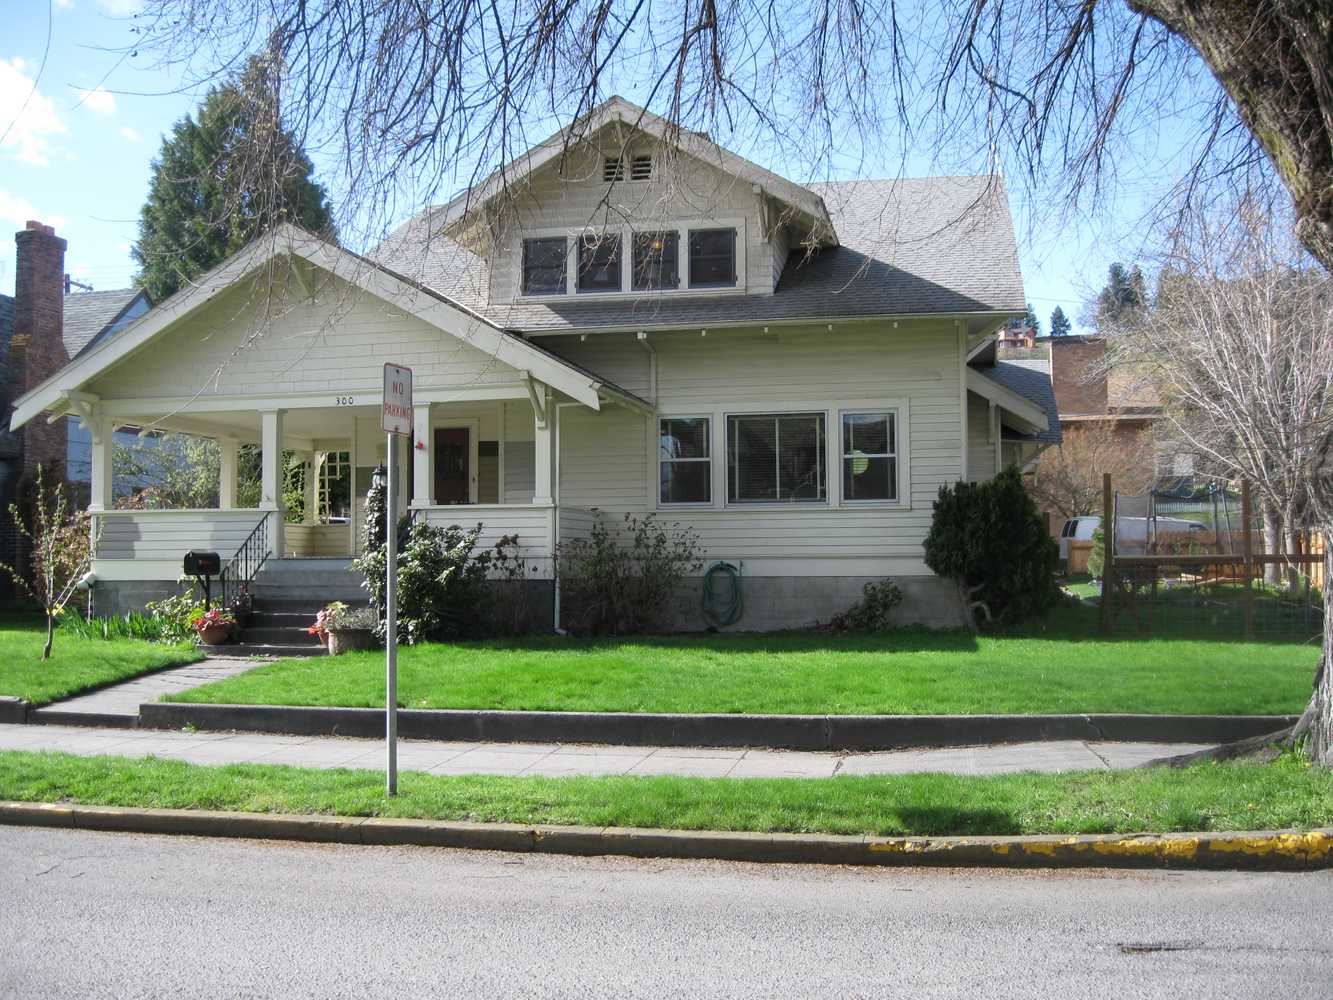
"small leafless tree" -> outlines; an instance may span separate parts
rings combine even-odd
[[[63,483],[46,484],[42,467],[38,465],[30,525],[16,505],[10,504],[9,513],[31,553],[31,571],[27,574],[8,564],[0,563],[0,569],[12,578],[15,584],[41,606],[46,618],[46,635],[41,659],[48,660],[52,650],[55,621],[90,567],[93,549],[89,514],[85,511],[70,512]]]
[[[1066,518],[1100,512],[1103,494],[1102,475],[1109,472],[1119,492],[1140,493],[1149,487],[1154,479],[1154,441],[1151,429],[1142,425],[1120,424],[1110,419],[1063,428],[1063,442],[1057,447],[1043,452],[1034,471],[1031,488],[1035,499],[1047,509],[1056,511]]]

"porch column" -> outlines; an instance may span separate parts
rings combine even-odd
[[[429,403],[416,405],[413,410],[413,494],[411,507],[430,507],[433,502],[433,444],[431,426],[431,408]]]
[[[220,457],[219,476],[219,510],[231,510],[236,508],[237,470],[239,441],[234,438],[221,437],[217,439]]]
[[[540,391],[540,408],[535,407],[535,454],[534,465],[535,481],[533,503],[539,505],[551,505],[554,501],[554,445],[556,410],[548,389],[543,386]]]
[[[305,465],[304,488],[304,501],[303,524],[312,525],[319,523],[318,500],[318,482],[323,452],[308,452],[301,455]]]
[[[281,557],[283,550],[282,461],[282,437],[283,411],[279,410],[261,411],[261,459],[262,465],[260,510],[275,512],[269,519],[268,535],[270,557]]]
[[[92,437],[90,481],[90,500],[88,509],[92,511],[103,511],[113,508],[113,451],[114,435],[111,421],[99,415],[95,415],[88,420]]]

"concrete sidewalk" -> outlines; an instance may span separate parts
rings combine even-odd
[[[399,749],[399,768],[436,774],[561,775],[667,775],[744,778],[783,777],[819,778],[845,774],[857,775],[944,772],[965,775],[1130,768],[1157,757],[1202,749],[1199,744],[1180,744],[1062,741],[942,749],[839,754],[765,750],[498,743],[469,743],[402,740]],[[0,725],[0,750],[59,751],[81,755],[154,756],[199,764],[253,763],[322,768],[382,769],[385,746],[377,740],[240,733],[185,732],[50,725]]]
[[[137,725],[140,704],[157,700],[164,695],[172,694],[231,677],[263,665],[269,661],[227,657],[210,657],[196,663],[162,670],[115,684],[87,694],[66,699],[29,711],[30,718],[64,721],[70,716],[92,716],[109,725],[116,716],[124,726]]]

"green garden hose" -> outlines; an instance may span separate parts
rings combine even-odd
[[[741,570],[735,565],[721,561],[713,563],[706,571],[703,582],[702,607],[704,616],[709,625],[716,628],[733,624],[740,619],[743,607],[741,580]],[[717,577],[726,577],[730,584],[725,592],[719,592]]]

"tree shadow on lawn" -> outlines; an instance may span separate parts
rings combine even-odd
[[[906,807],[894,810],[907,834],[915,836],[992,836],[1015,835],[1021,832],[1020,824],[1011,813],[990,809],[974,809],[944,806]]]

